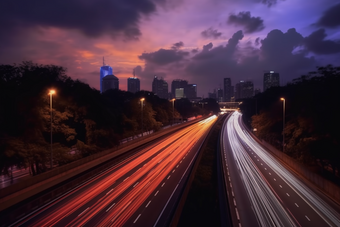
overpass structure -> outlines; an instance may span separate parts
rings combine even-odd
[[[243,102],[219,102],[219,105],[222,112],[227,112],[234,111],[239,109],[239,105]]]

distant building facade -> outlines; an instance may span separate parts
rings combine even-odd
[[[140,90],[140,80],[138,78],[134,77],[131,77],[127,79],[128,85],[128,91],[134,93],[141,91]]]
[[[173,97],[176,98],[176,89],[181,88],[185,89],[186,86],[187,88],[188,82],[189,81],[178,79],[174,80],[173,80],[171,84],[171,92]]]
[[[236,84],[235,98],[236,102],[238,99],[248,98],[253,97],[254,93],[254,87],[253,82],[249,81],[240,81],[240,82]]]
[[[189,84],[185,87],[184,88],[184,93],[186,98],[191,99],[195,99],[197,96],[197,85],[195,84]]]
[[[105,76],[102,80],[102,92],[104,92],[110,89],[119,89],[119,80],[116,76],[112,75],[109,75]]]
[[[231,78],[224,78],[223,86],[224,90],[223,88],[224,94],[224,101],[226,102],[230,102],[234,92],[231,85]]]
[[[222,89],[218,89],[217,92],[217,101],[219,102],[223,102],[224,101],[223,96],[223,90]]]
[[[178,99],[185,98],[184,89],[185,88],[177,88],[175,91],[175,98]]]
[[[263,82],[263,92],[267,90],[268,88],[272,87],[276,87],[280,86],[280,78],[279,73],[275,73],[274,71],[270,71],[269,73],[264,73]]]
[[[152,83],[152,92],[159,97],[164,99],[168,99],[168,83],[161,78],[157,78],[157,76],[154,76],[154,79]]]

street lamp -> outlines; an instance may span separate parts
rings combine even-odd
[[[282,133],[283,139],[282,143],[283,149],[282,147],[284,153],[284,145],[285,139],[284,135],[285,121],[285,98],[281,98],[280,100],[283,101],[283,126]]]
[[[142,137],[143,135],[143,103],[145,99],[143,97],[141,100],[140,98],[141,104],[141,115],[142,129]]]
[[[174,98],[171,100],[173,105],[172,104],[173,108],[172,114],[173,116],[171,117],[173,117],[172,121],[172,125],[174,125],[174,101],[177,99]]]
[[[50,119],[51,117],[50,121],[51,120],[50,124],[51,122],[50,138],[50,143],[51,141],[50,148],[50,167],[52,170],[53,164],[53,158],[52,143],[52,97],[54,93],[55,95],[55,90],[50,90],[49,94],[50,96]]]

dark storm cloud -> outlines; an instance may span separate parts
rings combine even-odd
[[[184,43],[181,41],[177,43],[174,43],[172,47],[171,48],[171,49],[176,50],[177,50],[184,46]]]
[[[227,23],[230,24],[238,25],[239,26],[243,26],[245,30],[245,33],[252,33],[254,32],[263,30],[264,28],[263,20],[259,17],[251,17],[251,15],[249,11],[247,12],[239,12],[239,14],[237,15],[231,14],[228,19]]]
[[[288,58],[292,55],[293,50],[297,47],[302,45],[303,43],[303,36],[297,32],[293,27],[292,29],[290,29],[285,33],[284,33],[280,30],[277,29],[270,31],[265,39],[261,40],[262,45],[261,48],[262,53],[267,59],[271,59],[273,61],[279,61],[279,59],[283,59]]]
[[[212,44],[205,45],[211,47],[208,51],[204,48],[198,53],[192,57],[186,69],[188,80],[192,81],[197,84],[199,91],[203,87],[210,89],[216,88],[219,84],[223,83],[223,78],[228,77],[232,78],[232,84],[234,85],[241,80],[250,80],[254,82],[256,88],[262,89],[263,73],[264,70],[274,70],[280,73],[281,83],[284,84],[301,75],[307,72],[314,70],[316,65],[314,58],[307,57],[307,52],[302,52],[294,53],[294,49],[302,46],[304,38],[294,29],[289,29],[286,33],[279,30],[272,30],[267,36],[264,40],[257,39],[261,48],[257,48],[246,45],[240,48],[239,43],[243,36],[242,31],[236,32],[228,42],[227,46],[212,47]]]
[[[270,7],[277,4],[278,0],[260,0],[261,3],[267,5],[269,7]]]
[[[152,63],[158,65],[164,65],[176,62],[183,60],[185,56],[189,55],[189,52],[182,51],[176,50],[170,49],[172,50],[164,49],[159,49],[158,51],[150,53],[143,53],[143,54],[139,56],[138,55],[139,59],[144,60],[148,63]]]
[[[255,39],[255,44],[257,47],[260,43],[260,37],[259,37]]]
[[[101,0],[93,1],[89,0],[85,1],[74,0],[62,1],[55,1],[37,0],[33,1],[19,0],[14,1],[2,1],[0,12],[0,26],[4,29],[15,30],[30,27],[36,27],[43,26],[78,30],[90,37],[97,37],[104,34],[110,34],[114,36],[118,34],[123,34],[126,38],[130,38],[134,39],[141,35],[138,25],[140,19],[142,15],[148,15],[156,10],[156,6],[152,0],[140,0],[136,1],[130,0]]]
[[[335,28],[338,26],[340,26],[340,3],[338,4],[333,6],[324,12],[322,16],[317,23],[318,25],[331,28]]]
[[[205,38],[210,38],[217,39],[221,37],[222,33],[220,31],[219,33],[217,29],[214,29],[211,27],[209,28],[208,29],[201,32],[201,35]]]
[[[325,29],[319,29],[304,39],[304,43],[305,45],[308,50],[313,52],[316,54],[329,54],[340,53],[340,43],[339,41],[325,40],[326,36]]]

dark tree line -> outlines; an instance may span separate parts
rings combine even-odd
[[[141,120],[143,113],[143,131],[158,130],[163,126],[171,124],[173,120],[173,116],[177,119],[202,114],[209,111],[195,108],[191,103],[184,100],[176,100],[174,108],[169,100],[161,99],[149,91],[141,91],[135,94],[129,92],[117,90],[109,90],[102,94],[97,90],[78,80],[74,80],[66,75],[66,71],[63,67],[52,65],[39,65],[28,61],[18,65],[0,65],[0,173],[10,175],[12,166],[30,169],[31,174],[35,175],[45,171],[49,168],[51,119],[49,90],[53,89],[57,92],[53,96],[53,129],[53,157],[54,165],[61,165],[117,145],[121,139],[139,135],[142,127]],[[140,98],[145,98],[142,112]],[[72,147],[76,153],[70,152]]]
[[[334,173],[340,169],[340,93],[339,85],[340,83],[340,67],[334,67],[330,65],[324,67],[319,67],[316,72],[312,72],[294,80],[286,86],[271,88],[266,91],[255,96],[254,98],[245,100],[241,106],[245,121],[253,128],[257,129],[257,135],[261,138],[274,145],[278,148],[282,150],[283,109],[283,102],[279,100],[282,96],[286,101],[286,112],[284,133],[285,139],[284,144],[285,152],[299,161],[310,164],[318,164],[324,166],[331,166]]]

